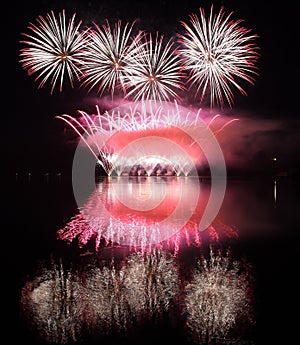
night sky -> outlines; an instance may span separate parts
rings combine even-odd
[[[10,172],[35,170],[42,171],[59,171],[70,168],[72,159],[73,149],[66,144],[62,124],[54,117],[64,113],[75,115],[78,109],[90,112],[94,111],[93,95],[77,85],[73,90],[68,84],[61,93],[56,89],[51,96],[49,84],[38,90],[38,83],[34,81],[34,76],[28,76],[19,62],[21,32],[28,32],[27,26],[30,21],[34,23],[39,15],[46,16],[52,9],[56,14],[65,8],[67,17],[75,13],[77,20],[83,19],[83,26],[91,26],[93,22],[100,24],[107,18],[110,22],[120,19],[124,22],[136,21],[138,27],[147,31],[158,32],[171,36],[181,30],[180,20],[188,21],[190,13],[199,14],[199,7],[204,7],[208,14],[212,1],[189,1],[155,0],[142,2],[137,0],[115,1],[54,1],[44,0],[22,2],[11,11],[16,25],[15,40],[15,66],[16,76],[15,111],[4,119],[4,128],[11,128],[4,135],[5,146],[4,153],[8,160],[7,166]],[[232,20],[244,19],[243,25],[259,36],[256,42],[260,49],[260,58],[258,62],[258,75],[254,85],[246,83],[241,84],[249,95],[245,96],[235,91],[235,99],[232,108],[223,109],[221,113],[240,118],[240,123],[236,130],[230,132],[237,137],[230,139],[232,143],[230,150],[234,150],[231,156],[245,155],[250,158],[248,167],[252,168],[263,160],[269,161],[276,156],[282,165],[281,169],[293,174],[299,173],[299,129],[298,84],[299,64],[296,53],[297,42],[299,42],[296,5],[294,1],[287,1],[281,4],[258,1],[217,1],[213,2],[216,9],[223,5],[226,13],[233,11]],[[243,135],[244,141],[240,143],[239,133],[244,125],[243,118],[252,123],[253,131]],[[260,148],[256,143],[262,143]],[[235,138],[237,143],[235,148]]]

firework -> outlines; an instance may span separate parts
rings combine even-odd
[[[201,101],[203,101],[206,95],[210,93],[210,102],[211,106],[216,104],[223,106],[226,102],[232,107],[234,96],[232,88],[235,88],[244,95],[247,94],[238,81],[243,80],[253,84],[257,74],[256,69],[256,63],[258,59],[258,48],[255,42],[257,35],[250,34],[250,30],[241,26],[242,20],[235,21],[231,19],[232,12],[226,16],[223,7],[220,9],[219,13],[215,14],[212,5],[209,17],[206,17],[204,10],[200,7],[200,18],[195,14],[191,14],[189,23],[181,21],[182,25],[185,30],[183,34],[178,34],[178,38],[181,45],[180,51],[183,63],[188,73],[188,77],[187,84],[196,86],[196,95],[201,93]]]
[[[222,106],[226,103],[232,106],[234,99],[234,88],[246,96],[246,90],[240,85],[243,80],[253,85],[257,74],[258,47],[255,42],[257,36],[241,25],[242,20],[235,21],[231,19],[232,12],[226,15],[223,8],[218,13],[214,13],[212,5],[209,17],[200,7],[200,16],[191,13],[189,23],[181,21],[185,32],[177,34],[177,42],[173,38],[166,40],[163,34],[156,33],[155,39],[150,33],[141,30],[133,34],[135,22],[123,25],[120,19],[111,26],[108,20],[101,27],[94,23],[94,27],[79,31],[82,21],[75,25],[75,14],[66,22],[65,11],[61,11],[57,20],[52,10],[44,19],[41,15],[37,19],[38,25],[30,23],[28,27],[32,34],[22,33],[29,40],[20,42],[26,45],[20,52],[22,67],[27,70],[29,75],[37,73],[36,81],[39,81],[39,89],[49,80],[52,86],[51,94],[58,83],[61,92],[66,74],[73,88],[75,80],[79,80],[82,86],[88,87],[88,92],[95,88],[100,96],[107,90],[113,95],[118,89],[127,100],[152,100],[163,101],[181,99],[180,92],[189,89],[195,90],[195,97],[201,93],[201,103],[210,93],[210,104]]]
[[[90,150],[96,161],[104,170],[108,177],[115,171],[119,177],[124,173],[129,173],[134,166],[141,164],[146,170],[148,175],[152,174],[155,168],[159,163],[165,173],[178,176],[182,174],[186,176],[190,174],[196,164],[200,164],[204,158],[202,150],[208,145],[211,138],[210,132],[211,128],[215,135],[221,132],[229,125],[238,119],[231,119],[227,121],[222,120],[219,114],[205,122],[202,118],[206,118],[207,114],[200,108],[196,113],[179,106],[177,102],[139,101],[125,104],[110,111],[106,111],[102,115],[97,107],[97,114],[90,115],[83,111],[79,111],[79,117],[74,117],[67,114],[57,116],[57,118],[64,121],[68,126],[72,128],[83,144]],[[162,147],[162,140],[167,140]]]
[[[113,96],[116,87],[124,91],[124,86],[123,79],[131,75],[137,67],[133,60],[138,56],[142,45],[141,40],[143,32],[139,31],[137,35],[133,36],[133,31],[134,23],[122,25],[120,19],[112,28],[108,21],[100,27],[95,23],[95,29],[89,31],[88,36],[89,42],[86,50],[81,54],[84,61],[82,68],[84,75],[82,85],[89,87],[88,91],[92,91],[93,87],[97,89],[97,93],[101,95],[105,90],[109,90]]]
[[[45,18],[40,15],[37,19],[37,25],[30,22],[28,28],[31,33],[22,33],[27,39],[20,42],[26,46],[20,50],[20,62],[25,70],[27,70],[29,75],[38,73],[35,81],[39,81],[39,88],[43,87],[45,83],[49,81],[51,85],[51,94],[58,83],[61,93],[65,77],[67,76],[72,87],[74,87],[74,81],[80,79],[82,73],[80,67],[82,62],[79,53],[86,47],[85,31],[81,32],[79,30],[82,22],[75,23],[75,13],[67,23],[66,20],[65,11],[63,10],[57,19],[53,11],[47,14]]]
[[[143,37],[144,42],[134,60],[132,65],[132,73],[124,78],[124,85],[127,91],[126,97],[135,100],[154,100],[161,101],[178,99],[179,97],[177,91],[184,90],[183,74],[178,51],[175,47],[174,42],[170,39],[167,41],[164,40],[164,36],[157,33],[154,40],[151,33]]]

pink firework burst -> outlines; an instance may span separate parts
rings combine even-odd
[[[220,9],[219,13],[215,14],[212,5],[209,17],[206,16],[203,8],[200,8],[200,18],[195,14],[191,14],[189,23],[181,22],[185,30],[183,34],[178,34],[179,42],[181,45],[180,51],[183,63],[188,74],[188,78],[187,83],[191,86],[196,85],[196,95],[201,93],[201,101],[203,101],[206,95],[210,93],[210,102],[211,106],[217,104],[222,107],[226,103],[232,106],[234,99],[233,87],[245,95],[247,94],[240,84],[242,80],[254,84],[255,78],[257,71],[256,63],[259,56],[258,51],[258,47],[255,43],[257,35],[249,33],[252,31],[241,26],[242,20],[235,21],[231,19],[232,12],[226,16],[223,7]]]
[[[82,63],[79,53],[85,48],[86,44],[85,35],[86,31],[79,31],[82,21],[75,23],[75,13],[67,23],[64,9],[59,15],[57,19],[53,11],[47,14],[45,18],[40,16],[36,19],[37,25],[29,23],[28,28],[31,33],[22,33],[27,39],[20,42],[26,46],[20,50],[20,62],[25,70],[27,70],[29,75],[37,73],[36,81],[40,80],[39,88],[43,87],[46,82],[50,81],[52,94],[57,83],[61,93],[65,76],[67,76],[72,87],[74,87],[74,80],[79,80],[82,74],[80,67]]]
[[[225,121],[221,119],[221,115],[217,114],[208,121],[206,112],[200,108],[194,112],[183,108],[176,102],[147,101],[143,100],[124,104],[119,107],[101,114],[98,106],[96,114],[88,114],[84,111],[78,110],[79,117],[64,114],[56,117],[66,123],[75,133],[83,145],[87,147],[108,176],[111,176],[114,172],[119,176],[131,169],[141,157],[155,155],[155,159],[146,160],[142,163],[148,166],[148,175],[152,174],[155,167],[159,164],[167,169],[172,174],[188,176],[192,169],[194,163],[201,166],[201,160],[204,156],[198,141],[205,147],[209,141],[208,128],[213,131],[215,136],[222,132],[225,128],[238,119],[234,118]],[[183,148],[183,153],[171,144],[163,146],[159,138],[168,139]],[[142,138],[145,144],[135,145],[135,150],[126,148],[130,143]],[[185,131],[194,133],[193,140]]]

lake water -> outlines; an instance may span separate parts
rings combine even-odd
[[[17,332],[8,332],[11,339],[15,335],[31,344],[152,344],[159,341],[178,344],[291,344],[297,329],[294,314],[298,299],[299,226],[300,182],[286,177],[257,179],[228,179],[223,202],[207,215],[205,211],[212,193],[210,180],[192,177],[98,178],[94,189],[82,197],[79,211],[69,176],[57,174],[41,175],[17,174],[13,180],[11,189],[12,201],[6,201],[3,225],[9,240],[4,251],[4,260],[10,262],[14,295],[13,307]],[[207,226],[202,225],[213,217]]]

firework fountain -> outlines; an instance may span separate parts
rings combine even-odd
[[[114,171],[119,177],[124,173],[129,174],[135,166],[142,165],[147,176],[161,174],[161,171],[155,172],[156,166],[160,165],[161,170],[164,170],[166,174],[188,176],[196,165],[205,162],[206,158],[203,152],[210,143],[211,137],[210,131],[214,130],[215,135],[237,119],[229,119],[219,127],[214,128],[214,123],[219,115],[211,117],[208,123],[204,122],[203,117],[207,118],[209,114],[201,109],[198,109],[197,113],[188,110],[174,102],[140,101],[142,102],[127,103],[101,115],[97,106],[97,114],[90,115],[83,111],[79,111],[79,118],[66,114],[56,117],[67,123],[75,132],[83,143],[90,151],[104,171],[110,177]]]
[[[226,186],[226,173],[224,157],[215,137],[236,119],[221,121],[219,115],[211,116],[200,108],[196,113],[181,106],[176,102],[138,101],[130,103],[126,103],[110,111],[90,115],[80,110],[78,118],[66,114],[59,116],[77,134],[79,141],[73,163],[73,191],[80,207],[80,214],[58,233],[59,238],[71,241],[76,237],[80,239],[79,244],[85,244],[91,237],[96,237],[96,251],[102,238],[106,244],[125,244],[131,247],[144,249],[166,241],[179,244],[181,236],[173,237],[177,232],[184,228],[198,244],[201,242],[199,232],[208,229],[218,212]],[[209,166],[210,193],[206,193],[199,184],[198,171]],[[109,178],[95,187],[95,171],[97,166],[101,166],[103,173]],[[95,192],[88,201],[82,197],[85,182],[92,180],[91,187]],[[133,176],[149,178],[147,180],[132,180]],[[86,148],[90,158],[86,159]],[[203,121],[204,113],[208,119]],[[169,176],[168,180],[160,179]]]

